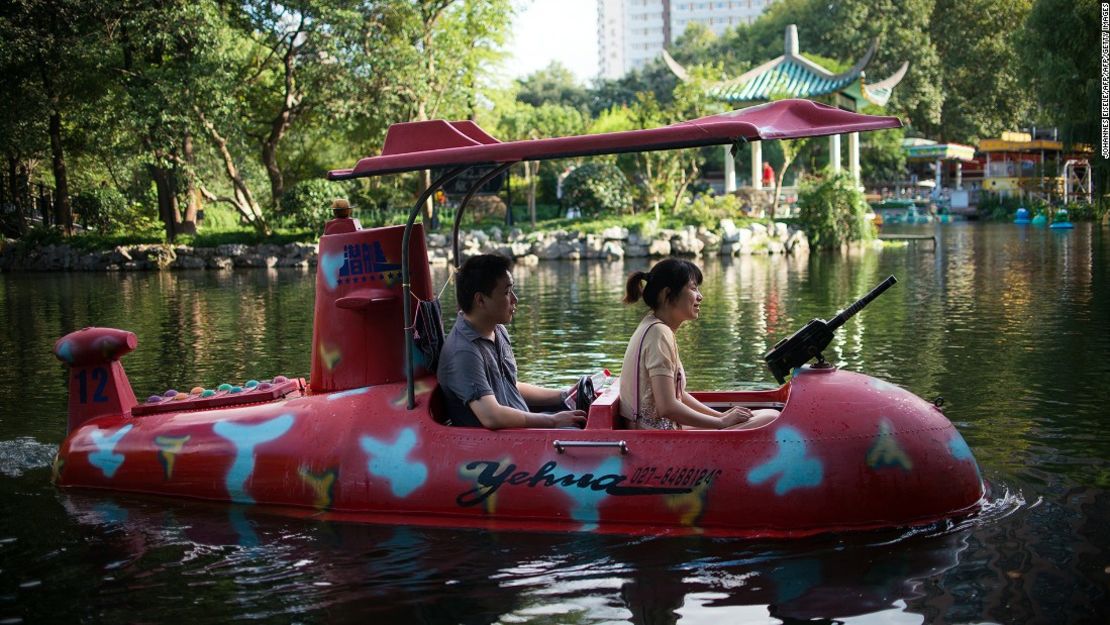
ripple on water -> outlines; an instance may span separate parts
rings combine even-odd
[[[13,440],[5,441],[0,441],[0,473],[8,477],[19,477],[26,471],[50,466],[57,451],[57,446],[38,442],[32,437],[20,437]]]

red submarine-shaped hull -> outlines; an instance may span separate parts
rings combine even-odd
[[[137,347],[136,335],[120,329],[85,328],[58,339],[53,352],[68,366],[69,426],[53,467],[55,484],[62,487],[250,504],[280,513],[349,521],[529,530],[780,537],[926,524],[975,512],[984,500],[984,480],[968,445],[938,407],[893,384],[823,363],[797,368],[791,380],[774,390],[694,392],[709,406],[777,407],[782,416],[759,430],[661,431],[623,429],[616,383],[591,404],[585,429],[525,429],[492,431],[447,426],[442,391],[414,344],[412,302],[434,300],[421,225],[363,229],[347,215],[327,223],[319,245],[310,379],[281,376],[212,389],[169,392],[137,401],[119,359]],[[389,172],[424,165],[385,155]],[[562,138],[557,154],[589,151]],[[607,144],[590,153],[623,148]]]

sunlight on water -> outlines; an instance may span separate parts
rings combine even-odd
[[[53,445],[41,443],[30,437],[21,437],[14,440],[0,441],[0,474],[9,477],[17,477],[29,470],[49,467],[58,449],[57,445]]]

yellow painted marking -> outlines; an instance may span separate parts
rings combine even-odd
[[[159,448],[158,456],[163,466],[165,479],[168,480],[172,478],[176,456],[182,449],[185,444],[192,436],[187,435],[178,437],[164,436],[156,436],[155,443]]]
[[[330,469],[320,474],[316,474],[305,467],[300,467],[298,473],[303,480],[312,488],[316,496],[314,503],[315,507],[320,510],[324,510],[330,507],[332,503],[332,489],[337,478],[337,469]]]
[[[322,362],[329,371],[334,369],[335,367],[341,359],[341,351],[338,347],[334,349],[330,349],[322,343],[319,346],[319,352]]]

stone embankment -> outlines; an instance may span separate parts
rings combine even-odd
[[[614,227],[597,234],[585,234],[575,231],[522,232],[513,228],[507,235],[495,227],[488,232],[477,230],[463,233],[460,238],[460,250],[463,258],[482,253],[496,253],[515,258],[519,264],[534,264],[540,260],[581,259],[615,260],[625,258],[680,256],[729,256],[763,254],[808,253],[809,247],[805,233],[777,222],[770,228],[760,223],[738,228],[731,220],[723,220],[717,232],[691,226],[678,230],[661,229],[650,234],[631,233],[624,227]],[[313,243],[266,244],[256,245],[230,244],[207,248],[158,244],[123,246],[108,251],[84,252],[63,244],[28,249],[9,240],[0,247],[0,271],[131,271],[191,269],[272,268],[276,267],[307,268],[317,264],[317,247]],[[431,233],[427,237],[429,260],[432,265],[447,265],[451,254],[450,234]]]

